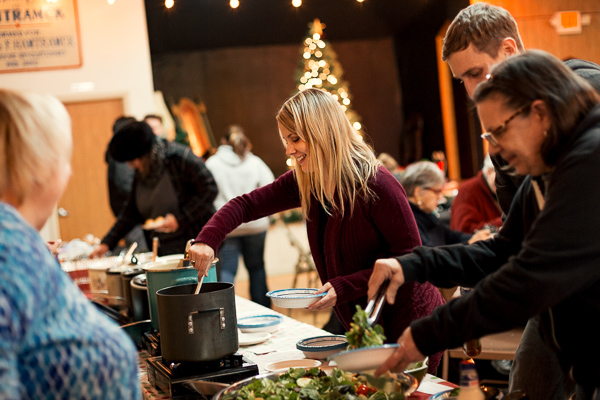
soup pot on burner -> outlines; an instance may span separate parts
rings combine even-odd
[[[197,284],[180,285],[166,288],[157,291],[158,318],[160,335],[161,354],[164,360],[171,362],[190,362],[213,361],[235,353],[239,348],[235,302],[234,284],[222,282],[202,283],[200,294],[194,294]]]

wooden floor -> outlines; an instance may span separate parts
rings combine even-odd
[[[302,322],[321,328],[328,321],[330,314],[330,310],[315,312],[302,309],[285,309],[274,306],[271,308],[280,313],[291,317]],[[267,280],[269,290],[273,290],[284,289],[292,287],[293,279],[293,275],[279,275],[277,276],[269,276]],[[249,284],[247,280],[240,280],[235,282],[235,291],[237,295],[249,299]],[[300,276],[297,287],[307,287],[306,283],[308,279],[306,276]]]

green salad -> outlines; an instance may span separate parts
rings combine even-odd
[[[367,319],[368,317],[366,313],[359,305],[355,306],[357,310],[353,316],[353,322],[350,323],[350,330],[345,334],[347,339],[348,345],[347,350],[365,347],[378,346],[383,344],[386,338],[383,332],[382,326],[378,324],[372,327],[368,327]]]
[[[344,372],[338,369],[334,369],[330,377],[317,367],[311,369],[291,368],[286,372],[280,375],[274,380],[267,378],[257,378],[241,388],[224,394],[221,400],[335,400],[339,399],[354,400],[405,400],[404,392],[409,387],[407,382],[399,379],[381,378]]]

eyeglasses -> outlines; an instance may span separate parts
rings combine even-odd
[[[532,105],[528,105],[523,107],[519,109],[502,123],[499,127],[488,132],[482,133],[481,138],[487,141],[494,146],[498,146],[498,142],[497,140],[505,130],[509,122],[522,113],[528,109]]]
[[[443,190],[441,189],[432,188],[428,187],[424,187],[423,189],[425,190],[429,190],[433,192],[437,195],[440,195],[441,194]]]

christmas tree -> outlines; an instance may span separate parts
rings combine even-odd
[[[352,109],[351,96],[348,89],[348,83],[343,80],[343,70],[341,65],[337,59],[337,55],[328,42],[324,40],[323,29],[327,26],[316,19],[307,25],[310,27],[308,35],[305,39],[301,48],[301,56],[296,75],[297,89],[302,90],[313,87],[323,89],[327,91],[333,95],[341,105],[354,128],[358,131],[361,129],[360,118],[356,112]]]

